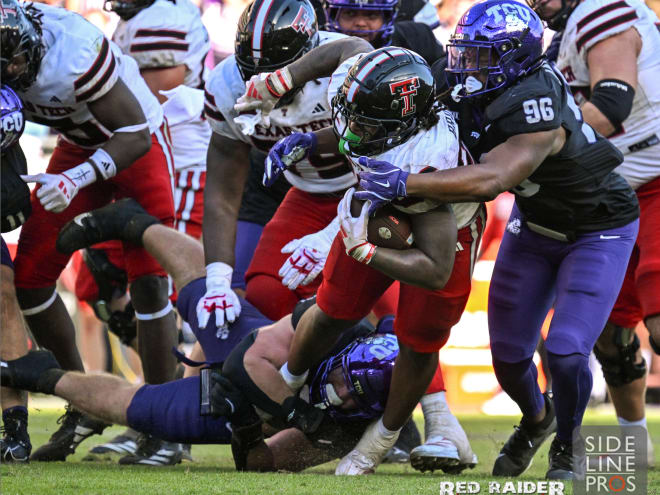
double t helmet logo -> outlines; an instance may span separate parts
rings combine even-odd
[[[415,113],[415,104],[413,98],[417,94],[417,90],[420,86],[418,77],[414,77],[389,84],[391,95],[396,95],[401,96],[401,116],[404,117],[411,113]]]

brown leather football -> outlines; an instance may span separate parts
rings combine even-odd
[[[398,210],[391,205],[388,204],[377,210],[374,216],[369,218],[368,227],[368,241],[377,246],[394,249],[407,249],[411,247],[414,241],[410,219],[408,215]],[[351,207],[351,211],[354,216],[359,215],[363,202],[359,201],[354,198]]]

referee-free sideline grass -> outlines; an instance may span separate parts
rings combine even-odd
[[[440,472],[420,474],[408,465],[385,464],[379,467],[375,475],[359,477],[337,477],[332,475],[337,461],[310,469],[300,474],[280,473],[255,474],[235,472],[229,446],[199,445],[193,446],[192,452],[195,462],[187,462],[171,467],[150,467],[120,466],[115,462],[87,462],[81,460],[93,445],[109,439],[122,431],[121,427],[107,428],[103,435],[87,439],[66,462],[41,463],[35,462],[28,465],[0,465],[0,491],[3,495],[18,494],[43,495],[105,495],[118,494],[137,495],[156,494],[160,495],[223,494],[290,494],[331,495],[440,494],[440,481],[481,481],[481,494],[488,493],[488,481],[494,480],[502,483],[507,480],[492,477],[490,473],[495,458],[519,419],[515,417],[490,417],[482,415],[464,415],[459,418],[470,439],[472,447],[479,458],[479,463],[474,470],[466,470],[460,476],[450,477]],[[64,411],[59,409],[30,409],[29,429],[34,449],[44,443],[58,426],[55,421]],[[518,479],[539,481],[543,479],[547,466],[548,440],[538,452],[530,469]],[[655,408],[648,413],[649,430],[656,449],[656,464],[660,464],[660,409]],[[612,411],[599,412],[589,410],[586,416],[585,424],[615,424]],[[648,493],[660,495],[660,470],[656,468],[648,472]],[[415,416],[422,432],[424,423],[418,411]],[[565,493],[572,493],[569,482]]]

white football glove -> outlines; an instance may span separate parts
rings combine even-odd
[[[335,475],[355,475],[372,474],[380,463],[386,454],[394,445],[401,430],[385,435],[383,432],[382,418],[371,423],[364,432],[360,440],[353,450],[343,457],[337,466],[335,471]]]
[[[246,85],[246,91],[237,101],[233,108],[238,112],[243,112],[255,110],[261,110],[262,119],[266,127],[270,126],[270,120],[269,115],[277,103],[280,98],[294,87],[291,75],[287,67],[271,73],[263,73],[252,76]]]
[[[199,329],[206,329],[211,314],[215,313],[216,327],[219,329],[227,323],[234,322],[241,312],[241,305],[238,297],[231,288],[231,281],[233,270],[231,266],[221,262],[215,262],[207,265],[206,270],[207,275],[206,280],[206,293],[198,302],[196,310]]]
[[[88,161],[84,163],[59,174],[40,173],[35,175],[20,175],[25,183],[36,182],[42,186],[37,190],[36,195],[45,210],[57,213],[64,211],[69,205],[80,189],[96,181],[96,173],[92,165]]]
[[[371,202],[366,200],[358,217],[353,217],[351,213],[351,204],[355,188],[350,188],[338,205],[338,215],[340,226],[340,233],[345,246],[346,253],[361,263],[368,264],[371,260],[376,249],[376,246],[368,242],[367,238],[368,218],[368,212]]]
[[[282,284],[286,286],[291,290],[295,290],[300,285],[305,286],[313,281],[323,269],[333,241],[339,230],[339,221],[337,217],[326,227],[320,231],[291,241],[282,248],[281,253],[293,253],[280,268],[279,275],[282,279]]]

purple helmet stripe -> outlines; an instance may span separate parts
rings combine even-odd
[[[352,102],[355,94],[359,86],[359,82],[363,80],[378,64],[391,57],[406,55],[407,52],[399,48],[394,48],[382,53],[368,63],[355,75],[355,79],[352,83],[346,97],[348,102]]]
[[[274,0],[265,0],[261,5],[256,19],[252,43],[253,57],[256,58],[260,58],[261,54],[262,41],[265,21],[274,2]]]

